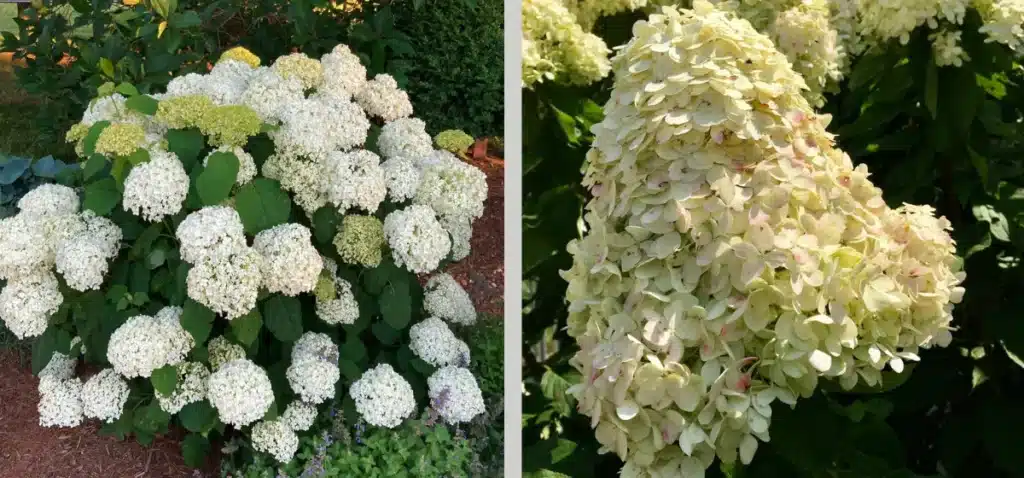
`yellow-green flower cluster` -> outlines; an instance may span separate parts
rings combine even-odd
[[[101,154],[109,156],[125,156],[129,155],[142,146],[145,140],[145,132],[141,125],[127,123],[115,123],[108,126],[102,130],[97,139],[95,146],[95,152]]]
[[[258,135],[262,125],[262,121],[257,113],[252,109],[243,105],[227,105],[211,108],[199,117],[197,125],[203,134],[208,136],[211,144],[219,146],[241,146],[245,144],[250,136]]]
[[[243,62],[249,65],[253,68],[256,68],[260,66],[261,61],[259,57],[243,47],[234,47],[224,52],[219,59],[218,62],[225,60],[235,60]]]
[[[88,133],[90,126],[82,123],[73,124],[66,134],[66,142],[70,143],[79,141],[83,139]]]
[[[610,70],[609,58],[610,50],[601,38],[585,31],[570,11],[558,0],[524,0],[522,8],[523,28],[523,56],[522,65],[523,87],[530,88],[537,82],[552,81],[569,84],[584,85],[603,79]]]
[[[781,52],[785,54],[792,64],[795,71],[803,76],[810,90],[805,94],[811,104],[820,107],[824,105],[823,91],[828,87],[836,85],[843,75],[842,69],[846,66],[845,54],[839,42],[838,32],[831,26],[829,4],[824,0],[807,0],[780,13],[768,29],[768,34]]]
[[[168,127],[174,129],[180,129],[196,127],[205,114],[216,106],[206,95],[186,95],[164,99],[159,102],[155,118]]]
[[[340,231],[335,237],[333,242],[337,249],[341,260],[346,263],[368,267],[376,267],[382,261],[382,249],[385,242],[385,238],[381,221],[375,217],[358,215],[346,215],[343,219]]]
[[[949,344],[953,306],[965,293],[948,222],[921,205],[889,209],[863,165],[855,167],[826,130],[829,117],[816,115],[802,95],[805,83],[767,36],[704,0],[696,0],[692,11],[668,8],[633,26],[634,37],[613,60],[615,82],[602,122],[596,125],[583,183],[594,196],[585,209],[586,235],[567,246],[575,261],[567,272],[568,332],[580,346],[572,361],[583,380],[569,389],[577,397],[579,411],[591,417],[602,452],[614,452],[626,462],[622,477],[701,476],[714,460],[751,462],[760,441],[768,441],[773,401],[792,405],[813,393],[820,379],[834,379],[843,387],[880,385],[884,368],[900,373],[922,348]]]
[[[323,68],[320,62],[307,56],[302,53],[294,53],[278,58],[271,68],[285,79],[295,77],[302,83],[304,89],[308,90],[317,88],[323,83],[324,79]]]
[[[475,140],[472,136],[460,130],[447,130],[439,133],[434,139],[437,146],[442,149],[454,153],[464,153],[472,146]]]

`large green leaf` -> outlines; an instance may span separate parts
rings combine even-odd
[[[127,108],[143,114],[152,116],[156,114],[158,107],[158,101],[155,99],[147,95],[138,95],[127,99],[125,105]]]
[[[412,316],[411,298],[409,293],[407,284],[403,282],[394,282],[386,287],[379,297],[378,302],[384,321],[396,330],[403,330],[408,326]]]
[[[211,154],[205,167],[198,177],[196,185],[198,195],[205,206],[217,205],[227,199],[236,180],[239,168],[239,159],[232,153],[216,152]]]
[[[256,234],[264,230],[287,222],[291,209],[291,201],[286,193],[280,187],[278,182],[263,178],[256,178],[240,188],[235,198],[235,207],[248,234]]]
[[[180,320],[182,327],[192,335],[197,345],[205,342],[211,331],[215,316],[214,312],[205,306],[191,299],[187,299],[184,305],[183,310]]]
[[[181,443],[182,456],[186,465],[195,468],[201,467],[205,462],[207,456],[211,448],[209,441],[205,436],[194,433],[189,433]]]
[[[298,298],[281,295],[274,295],[263,304],[263,312],[264,322],[268,330],[279,340],[286,342],[291,342],[296,340],[303,334],[301,305]]]
[[[179,419],[183,427],[187,430],[198,433],[205,433],[212,429],[217,423],[217,413],[207,400],[203,400],[185,405],[178,414]]]
[[[184,166],[186,170],[191,170],[198,160],[198,156],[205,144],[204,136],[197,130],[193,129],[187,130],[171,130],[167,132],[166,137],[168,144],[168,151],[175,153]]]
[[[231,328],[236,338],[243,344],[247,346],[252,345],[258,335],[263,322],[261,315],[257,309],[254,309],[246,315],[231,320]]]
[[[156,391],[166,397],[172,394],[177,384],[177,368],[173,365],[166,365],[153,371],[151,377],[151,383]]]
[[[118,188],[117,184],[113,178],[106,178],[90,184],[85,188],[85,197],[83,203],[83,209],[91,210],[100,216],[108,216],[113,209],[121,199],[121,193]]]
[[[110,125],[110,121],[103,120],[95,123],[90,127],[86,135],[83,139],[83,150],[85,155],[90,156],[95,153],[95,145],[99,136],[105,128]]]

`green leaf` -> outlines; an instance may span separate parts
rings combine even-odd
[[[168,151],[175,153],[184,166],[187,171],[192,169],[198,160],[198,156],[204,147],[205,143],[204,137],[198,130],[192,129],[186,130],[169,130],[166,135],[168,143]]]
[[[153,434],[158,433],[166,429],[170,419],[170,414],[160,408],[158,401],[154,398],[147,406],[137,411],[134,418],[134,427],[136,431],[143,431]]]
[[[281,295],[275,295],[264,303],[263,308],[264,323],[269,331],[279,340],[286,342],[291,342],[296,340],[303,334],[301,305],[298,298]]]
[[[358,362],[367,356],[367,349],[358,336],[354,334],[349,334],[345,342],[339,348],[339,353],[342,358],[347,359],[354,362]]]
[[[375,321],[371,327],[371,329],[374,335],[382,344],[389,345],[393,345],[400,337],[400,333],[395,329],[383,321]]]
[[[404,330],[409,323],[412,315],[411,298],[408,291],[408,286],[402,282],[395,283],[393,282],[390,287],[386,287],[379,297],[378,302],[384,321],[397,330]]]
[[[340,360],[338,364],[341,374],[345,377],[351,382],[358,380],[361,376],[363,372],[354,362],[345,360]]]
[[[215,316],[213,311],[201,304],[191,299],[187,299],[184,305],[180,321],[182,327],[191,334],[197,344],[201,344],[205,342],[211,332]]]
[[[385,258],[378,266],[372,269],[367,269],[362,276],[364,286],[367,292],[374,295],[379,295],[384,289],[392,275],[400,274],[401,270],[397,268],[390,258]]]
[[[106,58],[101,58],[99,62],[98,67],[103,74],[112,79],[114,78],[114,64],[110,59]]]
[[[106,178],[87,185],[85,189],[85,197],[83,203],[83,209],[91,210],[100,216],[107,216],[113,209],[121,199],[121,193],[118,188],[116,181],[112,178]]]
[[[122,82],[116,87],[115,91],[127,97],[130,97],[139,95],[139,92],[135,86],[130,83]]]
[[[181,442],[181,450],[185,465],[195,468],[199,468],[204,464],[211,447],[207,438],[199,434],[191,433]]]
[[[100,173],[107,165],[108,161],[105,156],[98,154],[92,154],[83,166],[83,179],[88,180]]]
[[[323,206],[314,213],[312,220],[313,230],[313,234],[318,243],[322,245],[330,245],[338,231],[338,227],[341,222],[341,217],[337,212],[337,208],[330,206]]]
[[[166,261],[166,252],[162,249],[156,249],[151,252],[147,258],[147,262],[150,269],[155,269],[163,265]]]
[[[139,148],[131,154],[124,157],[132,166],[137,166],[144,163],[148,162],[150,159],[150,155],[148,150],[143,148]]]
[[[258,309],[254,309],[246,315],[234,319],[230,321],[232,329],[236,338],[244,345],[248,346],[252,345],[258,335],[263,322]]]
[[[175,0],[151,0],[151,3],[153,10],[166,20],[176,11],[178,2]]]
[[[278,182],[263,178],[257,178],[241,187],[235,197],[235,207],[248,234],[256,234],[264,230],[287,222],[291,209],[291,201],[286,193],[282,191]]]
[[[166,397],[172,394],[177,384],[177,368],[173,365],[166,365],[153,371],[151,377],[151,383],[156,391]]]
[[[187,430],[197,433],[205,433],[209,431],[216,425],[217,419],[217,411],[205,400],[185,405],[178,414],[179,419],[183,427]]]
[[[124,183],[127,177],[134,166],[126,157],[118,157],[113,160],[111,171],[111,175],[115,180],[119,191],[123,190]]]
[[[125,103],[126,108],[150,116],[155,115],[158,109],[158,101],[150,96],[146,95],[137,95],[127,99]]]
[[[196,185],[198,194],[204,205],[208,206],[217,205],[227,199],[236,180],[239,168],[239,160],[233,153],[215,152],[210,157],[208,163],[197,179]]]
[[[83,153],[90,156],[95,153],[95,145],[98,138],[104,129],[110,125],[109,121],[104,120],[102,121],[98,121],[91,126],[83,140]]]

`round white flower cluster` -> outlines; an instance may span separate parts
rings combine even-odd
[[[239,215],[234,209],[224,206],[210,206],[191,213],[180,223],[176,231],[176,236],[180,244],[180,251],[182,260],[194,265],[210,255],[216,254],[225,249],[231,250],[245,245],[244,228]]]
[[[333,151],[350,149],[365,142],[370,123],[362,109],[354,103],[327,95],[314,95],[308,98],[285,104],[280,111],[282,123],[279,129],[270,133],[280,154],[321,157]]]
[[[210,366],[213,371],[218,370],[222,365],[235,360],[246,358],[246,352],[241,346],[230,342],[223,336],[219,336],[210,340],[207,346]]]
[[[247,246],[240,218],[232,208],[218,206],[201,209],[188,215],[178,227],[176,234],[181,244],[182,259],[194,265],[187,274],[187,291],[189,297],[231,320],[249,313],[255,306],[259,291],[264,279],[264,258],[258,251]]]
[[[532,88],[535,83],[553,81],[575,85],[586,85],[604,78],[611,69],[608,56],[611,52],[601,38],[584,30],[573,13],[566,7],[562,0],[524,0],[522,6],[522,67],[523,87]]]
[[[222,365],[212,373],[207,381],[207,396],[212,406],[217,410],[221,422],[240,428],[261,419],[274,401],[274,395],[269,378],[265,370],[247,359],[236,359]]]
[[[276,226],[258,233],[254,238],[253,249],[262,256],[263,287],[270,292],[279,292],[285,295],[293,296],[314,290],[324,262],[311,241],[311,233],[308,228],[300,224],[289,223]]]
[[[360,316],[359,306],[353,293],[351,283],[337,276],[337,264],[332,259],[323,258],[324,267],[316,291],[316,312],[318,317],[325,322],[332,325],[343,324],[353,324]]]
[[[174,153],[150,150],[150,160],[133,168],[124,181],[124,190],[123,209],[152,222],[162,221],[165,217],[178,213],[181,209],[189,190],[189,176],[182,164]]]
[[[409,347],[414,354],[430,364],[438,367],[456,364],[468,365],[470,361],[470,353],[468,345],[457,337],[448,327],[446,323],[437,317],[430,317],[410,327],[409,331],[410,339]]]
[[[860,21],[861,34],[865,37],[880,42],[897,39],[904,45],[909,42],[911,32],[918,27],[926,24],[933,30],[939,26],[939,20],[958,25],[962,23],[967,9],[970,5],[971,0],[902,0],[898,2],[882,2],[871,0],[856,0]]]
[[[487,194],[486,176],[480,169],[460,161],[450,154],[440,155],[443,159],[436,164],[425,168],[414,202],[430,206],[441,217],[474,220],[482,215]]]
[[[413,115],[413,107],[406,92],[400,89],[392,76],[383,73],[377,75],[365,84],[363,88],[354,96],[355,101],[371,116],[380,118],[386,122],[390,122]]]
[[[43,215],[63,215],[74,214],[79,211],[80,201],[76,192],[69,187],[53,184],[43,184],[28,192],[18,201],[17,205],[20,211],[28,214]]]
[[[451,275],[446,273],[442,273],[432,276],[427,283],[424,298],[424,307],[429,314],[459,325],[473,325],[477,319],[476,311],[469,295]]]
[[[344,99],[349,99],[355,94],[363,90],[367,82],[366,71],[359,58],[345,45],[338,44],[331,52],[321,57],[321,63],[324,75],[323,85],[321,87],[321,91],[337,98]]]
[[[256,422],[251,431],[251,436],[253,448],[258,451],[270,454],[280,463],[287,463],[291,460],[298,448],[299,439],[295,432],[282,419]]]
[[[980,12],[984,22],[979,31],[987,35],[988,41],[1002,43],[1018,53],[1024,48],[1024,1],[1018,0],[974,0],[973,4]]]
[[[384,363],[369,369],[356,381],[350,387],[349,394],[355,402],[356,410],[365,421],[374,426],[390,428],[394,428],[400,425],[404,419],[412,415],[416,408],[416,404],[411,385],[388,364]]]
[[[435,371],[428,379],[428,393],[435,411],[448,423],[453,425],[468,422],[485,411],[485,406],[481,391],[473,375],[468,369],[454,366],[446,366]]]
[[[5,326],[20,339],[42,335],[47,328],[49,316],[57,312],[63,300],[56,277],[51,272],[38,275],[26,276],[10,282],[0,293],[0,318],[4,319]]]
[[[114,369],[104,369],[86,381],[81,390],[81,397],[83,416],[91,418],[96,418],[108,423],[116,421],[121,415],[124,406],[129,396],[129,385]]]
[[[52,376],[41,376],[38,390],[40,398],[37,408],[39,413],[39,425],[43,427],[75,427],[81,424],[84,418],[81,396],[82,392],[82,384],[80,379],[71,377],[64,378]]]
[[[99,289],[108,270],[110,261],[117,255],[122,238],[121,229],[109,219],[95,215],[91,210],[81,214],[82,228],[57,247],[55,257],[55,268],[71,289],[82,291]]]
[[[421,181],[421,174],[416,161],[405,157],[394,157],[383,162],[381,166],[384,172],[388,193],[388,197],[395,202],[402,202],[411,199],[415,196]]]
[[[77,359],[69,357],[69,356],[59,352],[54,352],[51,359],[38,375],[40,377],[48,376],[66,379],[74,376],[74,372],[77,365]],[[74,341],[72,341],[72,350],[74,346]]]
[[[286,377],[292,390],[304,401],[313,404],[320,404],[334,396],[336,382],[340,379],[340,370],[338,366],[338,351],[337,347],[326,334],[307,332],[295,344],[292,351],[292,363],[286,371]]]
[[[471,251],[472,227],[471,221],[465,218],[453,217],[448,216],[440,219],[442,227],[449,232],[451,240],[451,257],[453,261],[459,261],[469,256]]]
[[[338,208],[339,212],[344,213],[353,208],[359,208],[373,214],[387,196],[387,184],[384,171],[381,167],[379,156],[367,150],[355,150],[347,153],[341,152],[332,152],[328,154],[325,163],[326,178],[327,182],[324,190],[327,195],[328,200]]]
[[[383,226],[386,239],[391,248],[395,263],[417,273],[427,273],[435,270],[450,251],[451,241],[449,234],[443,229],[434,212],[429,206],[415,204],[393,212],[386,217]]]
[[[949,344],[952,307],[964,294],[948,222],[926,207],[888,208],[863,165],[855,168],[825,129],[828,118],[816,115],[802,95],[803,81],[769,39],[736,17],[697,0],[692,11],[668,8],[633,26],[634,36],[613,60],[616,79],[603,122],[593,127],[595,137],[583,183],[594,196],[586,207],[587,234],[567,246],[575,264],[567,271],[568,331],[581,348],[572,360],[583,380],[571,388],[580,412],[592,417],[602,452],[613,451],[627,463],[622,476],[696,475],[715,460],[751,462],[759,440],[767,441],[773,400],[795,405],[798,396],[811,396],[820,378],[836,379],[842,387],[879,384],[886,366],[897,372],[924,347]]]
[[[426,131],[426,125],[423,120],[416,118],[401,118],[390,122],[384,125],[378,138],[378,145],[381,155],[388,158],[404,157],[409,158],[419,158],[433,154],[433,142],[431,137]]]
[[[839,33],[831,26],[829,5],[826,0],[808,0],[780,13],[768,29],[768,34],[781,52],[785,54],[792,64],[794,70],[804,78],[809,88],[805,95],[811,104],[819,107],[824,105],[823,91],[829,87],[833,87],[842,79],[847,62],[844,49],[839,42]]]
[[[280,121],[282,113],[286,106],[301,101],[304,97],[303,85],[299,79],[294,77],[285,78],[271,68],[258,67],[252,75],[246,89],[242,94],[240,102],[256,111],[262,120],[269,123]]]
[[[178,413],[185,405],[204,400],[207,394],[207,381],[211,373],[201,362],[183,362],[177,366],[177,378],[175,388],[168,397],[158,392],[156,395],[160,408],[170,414]],[[244,351],[242,356],[237,358],[244,358]]]
[[[125,378],[150,377],[153,371],[166,365],[176,365],[182,362],[194,345],[194,338],[178,323],[183,309],[176,307],[165,307],[154,316],[141,315],[132,317],[116,329],[110,338],[107,350],[107,359],[115,370]]]
[[[317,416],[317,408],[312,404],[300,401],[292,401],[281,416],[281,421],[294,431],[306,431],[313,425]]]

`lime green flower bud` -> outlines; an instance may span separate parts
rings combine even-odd
[[[454,153],[462,153],[469,149],[474,144],[474,138],[468,134],[460,130],[446,130],[438,134],[434,140],[438,147],[447,151]]]
[[[335,237],[333,241],[341,258],[345,263],[362,265],[368,267],[376,267],[382,261],[382,247],[385,241],[382,222],[373,216],[349,215],[344,217],[341,230]]]
[[[142,127],[136,124],[124,123],[114,123],[105,128],[100,134],[97,139],[95,147],[95,152],[110,156],[126,156],[132,153],[142,145],[145,139],[145,133]]]
[[[241,146],[245,144],[250,136],[259,134],[262,122],[257,113],[249,107],[242,105],[226,105],[212,108],[201,117],[197,124],[203,134],[209,137],[211,144],[218,146]]]
[[[215,107],[213,103],[208,97],[201,95],[187,95],[164,100],[159,103],[156,118],[169,128],[176,129],[190,128],[197,126],[201,119],[207,112]]]

